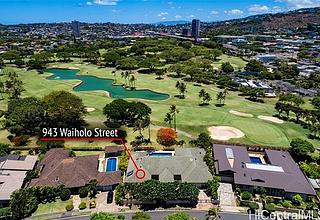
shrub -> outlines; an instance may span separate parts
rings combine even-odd
[[[256,210],[260,207],[259,206],[256,202],[250,202],[249,204],[249,208],[252,210]]]
[[[11,215],[10,208],[8,207],[4,208],[0,208],[0,219],[2,217],[6,217]]]
[[[250,192],[246,191],[245,191],[241,193],[241,199],[244,200],[251,200],[252,198],[252,194]]]
[[[274,204],[273,203],[269,203],[267,204],[266,204],[264,208],[266,209],[264,210],[266,210],[270,213],[274,212],[275,210]]]
[[[207,189],[208,195],[212,197],[212,199],[218,199],[218,192],[217,192],[219,185],[220,178],[215,176],[214,175],[213,179],[207,182]]]
[[[284,201],[283,203],[282,201],[282,206],[285,208],[289,208],[291,205],[292,204],[288,201]]]
[[[151,220],[151,216],[149,214],[142,212],[138,212],[136,213],[132,216],[132,220]]]
[[[254,189],[254,193],[257,194],[261,195],[262,194],[266,194],[267,192],[267,190],[263,187],[255,187]]]
[[[88,187],[81,187],[79,190],[79,194],[80,198],[84,198],[88,196],[88,191],[89,193]]]
[[[30,137],[29,135],[20,135],[22,136],[17,136],[12,139],[12,143],[16,146],[21,146],[25,145],[28,141]]]
[[[292,199],[292,204],[300,206],[303,202],[304,201],[302,197],[298,194],[297,194],[293,196]]]
[[[208,210],[208,215],[211,217],[215,217],[213,218],[217,217],[218,213],[218,209],[216,208],[211,208]]]
[[[125,216],[121,214],[119,215],[117,215],[117,219],[120,220],[125,220]]]
[[[66,205],[65,209],[66,207],[66,211],[72,211],[74,208],[73,204],[69,204],[67,205]]]
[[[80,210],[86,209],[87,207],[86,203],[85,202],[81,202],[78,207]]]
[[[162,145],[168,147],[172,146],[172,145],[176,144],[176,140],[177,136],[176,132],[173,129],[169,128],[160,128],[157,133],[157,142]]]
[[[70,199],[71,193],[71,191],[67,188],[65,188],[61,190],[59,194],[59,196],[62,201],[66,201],[66,200]]]

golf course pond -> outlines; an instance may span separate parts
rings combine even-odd
[[[46,79],[53,80],[81,80],[82,82],[74,87],[73,90],[78,92],[83,91],[105,91],[109,92],[110,96],[113,98],[132,98],[152,100],[164,100],[169,98],[169,94],[159,93],[148,89],[142,90],[129,90],[120,85],[113,85],[113,79],[105,79],[90,75],[79,75],[79,70],[75,69],[59,69],[53,68],[55,69],[48,69],[45,71],[54,74],[50,76]]]

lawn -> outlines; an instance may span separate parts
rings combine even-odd
[[[193,83],[187,83],[187,90],[186,99],[183,100],[173,97],[178,94],[175,86],[177,79],[166,77],[162,80],[156,80],[156,75],[140,74],[135,71],[137,89],[150,89],[157,92],[166,93],[170,95],[169,100],[159,101],[141,100],[152,108],[152,125],[151,134],[153,145],[157,146],[156,141],[156,132],[159,126],[168,126],[163,119],[169,108],[173,104],[177,105],[180,112],[177,117],[177,125],[178,129],[187,133],[189,135],[179,135],[179,139],[184,139],[187,143],[191,136],[195,137],[201,132],[206,132],[208,127],[216,125],[227,125],[235,127],[243,131],[247,135],[243,138],[230,140],[232,142],[251,144],[257,144],[269,146],[279,146],[288,147],[292,138],[299,137],[305,139],[307,138],[308,130],[302,128],[302,127],[291,122],[286,122],[283,124],[276,124],[258,119],[257,116],[262,115],[271,116],[275,114],[274,105],[277,99],[265,99],[265,103],[253,103],[239,96],[237,92],[229,92],[226,99],[226,104],[223,108],[214,106],[216,96],[220,89],[213,85],[207,85],[200,87],[194,86]],[[32,96],[41,97],[55,90],[64,90],[72,92],[72,87],[80,81],[74,80],[47,80],[48,73],[40,75],[36,72],[16,69],[21,79],[24,83],[25,90],[22,96]],[[89,107],[93,107],[97,110],[90,113],[85,117],[91,127],[104,127],[103,122],[105,118],[102,113],[103,107],[113,100],[104,91],[97,91],[95,92],[73,92],[82,98],[85,105]],[[112,72],[113,68],[99,68],[94,65],[77,62],[70,63],[57,63],[51,64],[51,67],[67,68],[72,67],[80,69],[80,74],[89,74],[104,78],[114,79]],[[213,99],[211,105],[203,107],[199,106],[199,102],[198,93],[202,88],[209,92]],[[220,65],[224,61],[229,61],[235,66],[243,67],[246,64],[239,58],[223,55],[216,65]],[[232,110],[253,114],[254,118],[247,118],[233,115],[228,112]],[[99,146],[103,147],[105,143],[99,143],[91,144],[78,142],[77,146],[81,147],[94,146]],[[138,134],[133,132],[129,129],[128,144]],[[120,75],[121,71],[117,71],[116,75],[117,83],[120,84],[124,82]],[[319,141],[309,140],[313,143],[319,145]],[[75,146],[74,143],[66,143],[67,146]],[[2,131],[0,134],[0,139],[5,137]],[[0,106],[5,106],[2,100]],[[147,135],[147,130],[143,132]],[[308,103],[305,107],[309,107]]]
[[[38,215],[50,213],[60,212],[64,212],[67,204],[72,204],[72,199],[70,199],[66,201],[62,201],[59,199],[58,199],[54,202],[43,204],[39,204],[38,209],[32,214],[34,215]]]

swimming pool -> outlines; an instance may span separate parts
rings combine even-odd
[[[112,172],[117,171],[117,158],[108,158],[107,161],[106,168],[106,172]]]
[[[73,88],[74,91],[105,91],[109,92],[110,96],[113,98],[134,98],[152,100],[164,100],[170,97],[168,94],[160,93],[148,89],[140,90],[129,90],[120,85],[114,85],[112,79],[105,79],[90,75],[78,75],[79,70],[73,69],[47,69],[46,71],[54,75],[47,77],[48,80],[79,80],[82,82]]]
[[[258,157],[249,157],[251,162],[251,163],[256,164],[262,164],[262,160]]]

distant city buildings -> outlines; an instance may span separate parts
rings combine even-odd
[[[193,20],[192,21],[192,29],[191,33],[192,37],[198,38],[200,35],[200,20],[196,19],[195,19]]]
[[[73,37],[76,38],[80,38],[80,22],[78,21],[72,21],[72,29]]]
[[[185,36],[191,36],[191,29],[189,28],[183,28],[182,31],[182,35]]]

